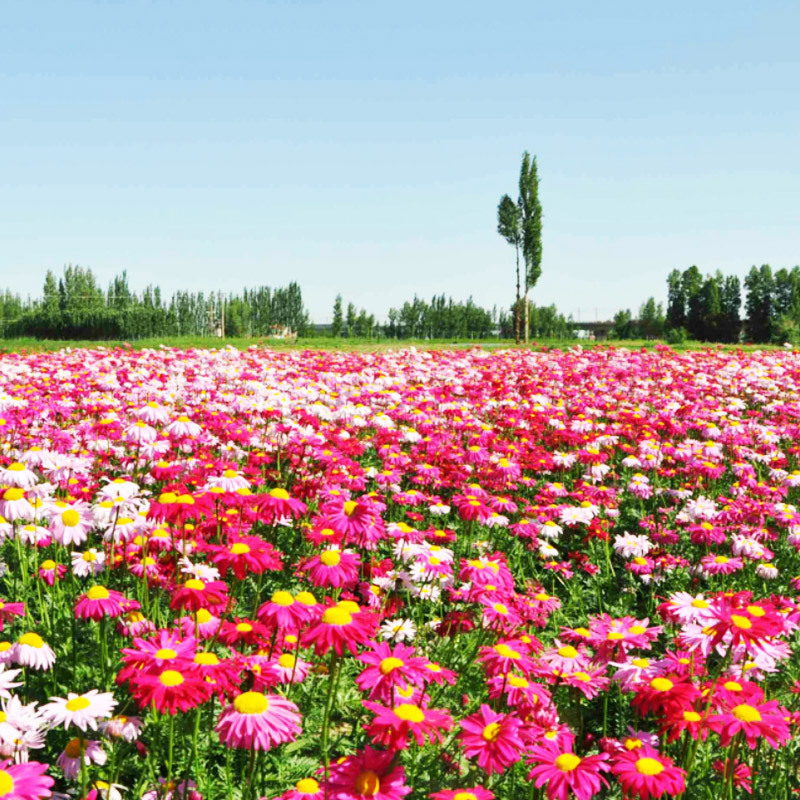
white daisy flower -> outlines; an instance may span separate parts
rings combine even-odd
[[[111,692],[103,692],[93,689],[83,694],[69,693],[66,699],[62,698],[54,698],[41,708],[41,712],[52,728],[63,724],[65,728],[72,724],[85,732],[88,727],[96,731],[99,719],[110,717],[117,702]]]

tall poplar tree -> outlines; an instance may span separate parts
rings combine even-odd
[[[514,309],[515,340],[518,345],[520,341],[520,302],[521,298],[520,287],[520,262],[519,258],[522,241],[521,212],[517,204],[507,194],[502,196],[498,205],[497,214],[498,221],[497,228],[499,234],[510,244],[515,247],[516,263],[516,299]]]
[[[524,342],[529,342],[529,320],[528,293],[536,284],[541,274],[542,246],[541,240],[542,226],[542,210],[539,198],[539,177],[536,157],[531,158],[527,150],[523,155],[519,183],[519,198],[518,203],[520,210],[522,233],[522,247],[525,264],[525,274],[523,306],[524,310]]]

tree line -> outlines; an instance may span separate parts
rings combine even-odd
[[[283,288],[258,287],[238,293],[176,291],[168,300],[164,299],[158,286],[149,285],[140,294],[130,289],[126,272],[114,278],[105,291],[90,268],[68,265],[58,280],[52,271],[47,272],[41,298],[24,300],[8,290],[0,293],[0,334],[3,338],[32,337],[43,339],[67,339],[131,340],[164,336],[267,336],[277,327],[285,327],[304,336],[309,325],[309,316],[304,306],[300,286],[294,282]]]
[[[695,264],[682,271],[672,270],[667,277],[667,311],[651,297],[640,308],[638,318],[634,318],[629,310],[621,310],[615,315],[612,336],[620,339],[643,338],[665,338],[669,341],[693,340],[720,343],[785,343],[800,344],[800,267],[782,268],[774,271],[766,264],[751,268],[744,280],[744,317],[742,317],[742,283],[736,275],[723,275],[720,271],[704,275]]]

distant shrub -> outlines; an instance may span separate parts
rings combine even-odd
[[[665,337],[668,344],[673,345],[683,344],[687,338],[687,332],[685,328],[681,326],[682,327],[668,329],[666,332]]]

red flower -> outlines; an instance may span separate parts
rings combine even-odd
[[[211,581],[207,582],[195,578],[191,578],[178,588],[173,595],[170,604],[170,609],[187,609],[191,611],[196,611],[202,608],[209,609],[219,612],[223,610],[228,599],[227,594],[228,589],[225,583],[221,581]]]
[[[302,636],[301,643],[304,647],[314,645],[317,655],[324,655],[332,648],[339,657],[344,654],[345,648],[355,655],[359,644],[366,645],[372,637],[378,625],[376,616],[370,612],[362,610],[354,602],[344,601],[325,610],[319,621],[306,631]]]
[[[452,720],[447,710],[426,708],[413,703],[403,703],[393,708],[388,708],[377,703],[364,700],[363,705],[377,716],[366,728],[367,732],[377,742],[392,749],[401,750],[408,748],[410,734],[420,747],[428,740],[432,742],[442,740],[442,732],[452,728]]]
[[[188,671],[179,671],[175,669],[168,669],[156,674],[141,674],[131,681],[131,691],[140,707],[145,708],[153,704],[158,711],[174,715],[178,711],[188,711],[205,702],[211,695],[210,687],[198,674]]]

